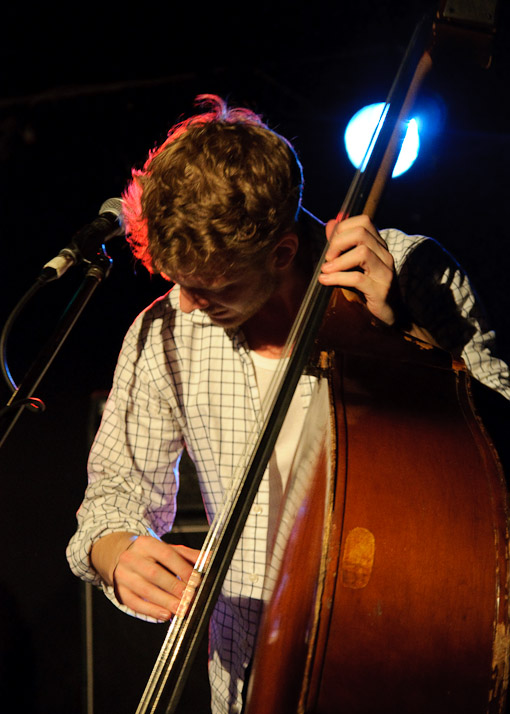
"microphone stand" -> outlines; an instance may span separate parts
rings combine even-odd
[[[92,256],[87,255],[86,262],[88,266],[84,277],[80,286],[66,308],[55,330],[26,374],[22,382],[16,389],[4,408],[0,410],[0,449],[26,406],[34,408],[33,395],[39,384],[98,286],[108,275],[111,269],[112,261],[103,246]]]

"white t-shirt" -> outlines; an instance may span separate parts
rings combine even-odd
[[[288,410],[269,463],[269,525],[267,543],[267,555],[270,556],[272,549],[274,537],[274,529],[277,523],[277,517],[283,495],[287,482],[305,418],[306,413],[300,391],[303,388],[298,385]],[[250,355],[253,362],[261,401],[263,408],[267,409],[264,399],[270,387],[272,380],[281,364],[282,360],[265,357],[251,350]]]

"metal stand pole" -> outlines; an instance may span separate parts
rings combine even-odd
[[[0,448],[2,447],[7,437],[26,406],[30,405],[30,400],[38,386],[96,289],[102,281],[108,275],[111,268],[111,260],[103,250],[99,252],[91,261],[81,285],[71,300],[54,332],[27,373],[23,381],[15,391],[2,412],[0,423]]]

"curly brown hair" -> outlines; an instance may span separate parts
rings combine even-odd
[[[133,253],[150,272],[171,275],[189,276],[198,270],[207,275],[221,275],[233,268],[262,267],[270,250],[286,232],[293,230],[301,200],[303,182],[302,167],[292,146],[286,139],[272,130],[252,111],[241,108],[229,108],[222,99],[214,95],[200,95],[196,101],[204,111],[174,126],[163,144],[151,152],[142,170],[133,170],[132,178],[123,195],[126,231]]]

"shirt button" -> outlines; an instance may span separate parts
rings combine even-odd
[[[257,583],[259,579],[259,575],[255,573],[253,573],[249,575],[249,578],[252,583]]]
[[[263,511],[263,507],[259,505],[255,505],[253,508],[253,513],[259,515],[257,514],[261,514]]]

